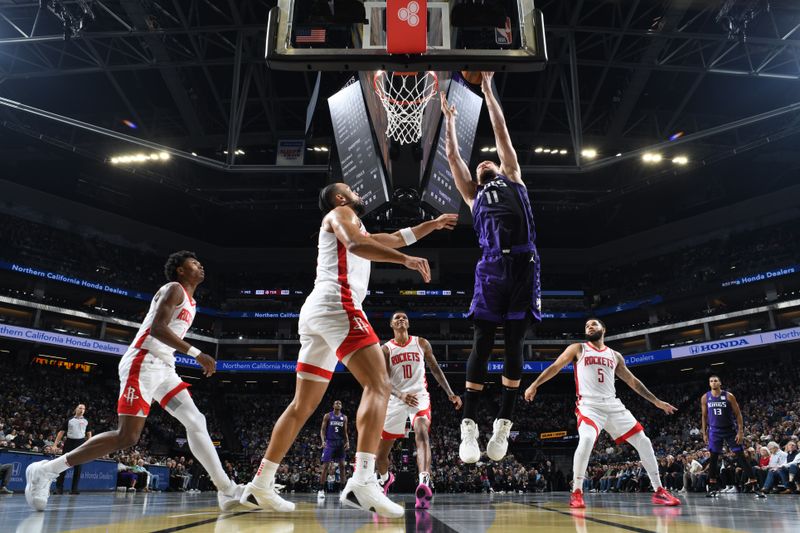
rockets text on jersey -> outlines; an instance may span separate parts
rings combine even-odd
[[[392,340],[388,341],[385,345],[388,349],[389,353],[390,377],[393,389],[403,393],[414,393],[427,390],[427,384],[425,375],[424,352],[420,345],[418,336],[409,336],[407,343],[401,345]]]
[[[580,406],[581,401],[600,402],[616,397],[615,386],[615,372],[617,361],[616,352],[607,347],[602,350],[598,350],[588,343],[584,343],[579,358],[574,364],[574,372],[576,388],[577,401]]]

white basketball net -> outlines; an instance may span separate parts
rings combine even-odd
[[[419,141],[422,135],[422,118],[425,107],[438,90],[438,78],[435,72],[430,71],[419,73],[377,71],[374,76],[374,89],[382,103],[387,115],[386,136],[402,144],[407,144]]]

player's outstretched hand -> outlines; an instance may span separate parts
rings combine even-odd
[[[456,410],[460,410],[462,406],[462,401],[459,395],[454,394],[450,396],[449,395],[449,400],[453,403]]]
[[[203,374],[207,377],[211,377],[215,373],[216,369],[216,360],[208,354],[202,353],[196,357],[197,363],[199,363],[203,370]]]
[[[441,108],[444,115],[447,120],[448,120],[457,116],[457,111],[455,107],[449,104],[446,98],[444,91],[440,91],[440,96]]]
[[[533,401],[537,392],[537,387],[532,384],[525,390],[524,395],[524,399],[529,402]]]
[[[425,283],[430,283],[431,277],[430,268],[427,259],[413,256],[406,256],[403,263],[406,268],[420,272]]]
[[[482,78],[481,83],[481,87],[483,92],[491,91],[491,81],[494,75],[494,72],[483,71],[481,74]]]
[[[657,405],[657,407],[669,415],[674,414],[677,410],[677,408],[668,403],[663,401],[659,401]]]
[[[403,402],[412,407],[417,407],[418,403],[417,399],[416,394],[412,393],[404,393],[399,397]]]
[[[445,229],[449,230],[453,230],[455,228],[458,221],[458,214],[443,214],[435,219],[436,225],[436,229],[439,230]]]

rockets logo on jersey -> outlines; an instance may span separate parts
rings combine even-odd
[[[576,394],[580,403],[584,398],[592,401],[605,400],[616,396],[614,381],[615,370],[618,363],[615,352],[607,347],[600,351],[585,343],[582,347],[582,353],[575,366]]]

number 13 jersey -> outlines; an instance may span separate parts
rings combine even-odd
[[[415,336],[409,336],[408,342],[401,346],[393,340],[388,341],[385,345],[388,349],[389,353],[390,377],[393,389],[403,393],[416,393],[428,390],[425,374],[424,353],[419,343],[419,338]]]
[[[577,405],[605,403],[616,398],[615,383],[615,372],[617,361],[616,352],[607,347],[599,351],[589,343],[583,343],[581,353],[578,359],[574,364],[574,371],[577,401]]]

